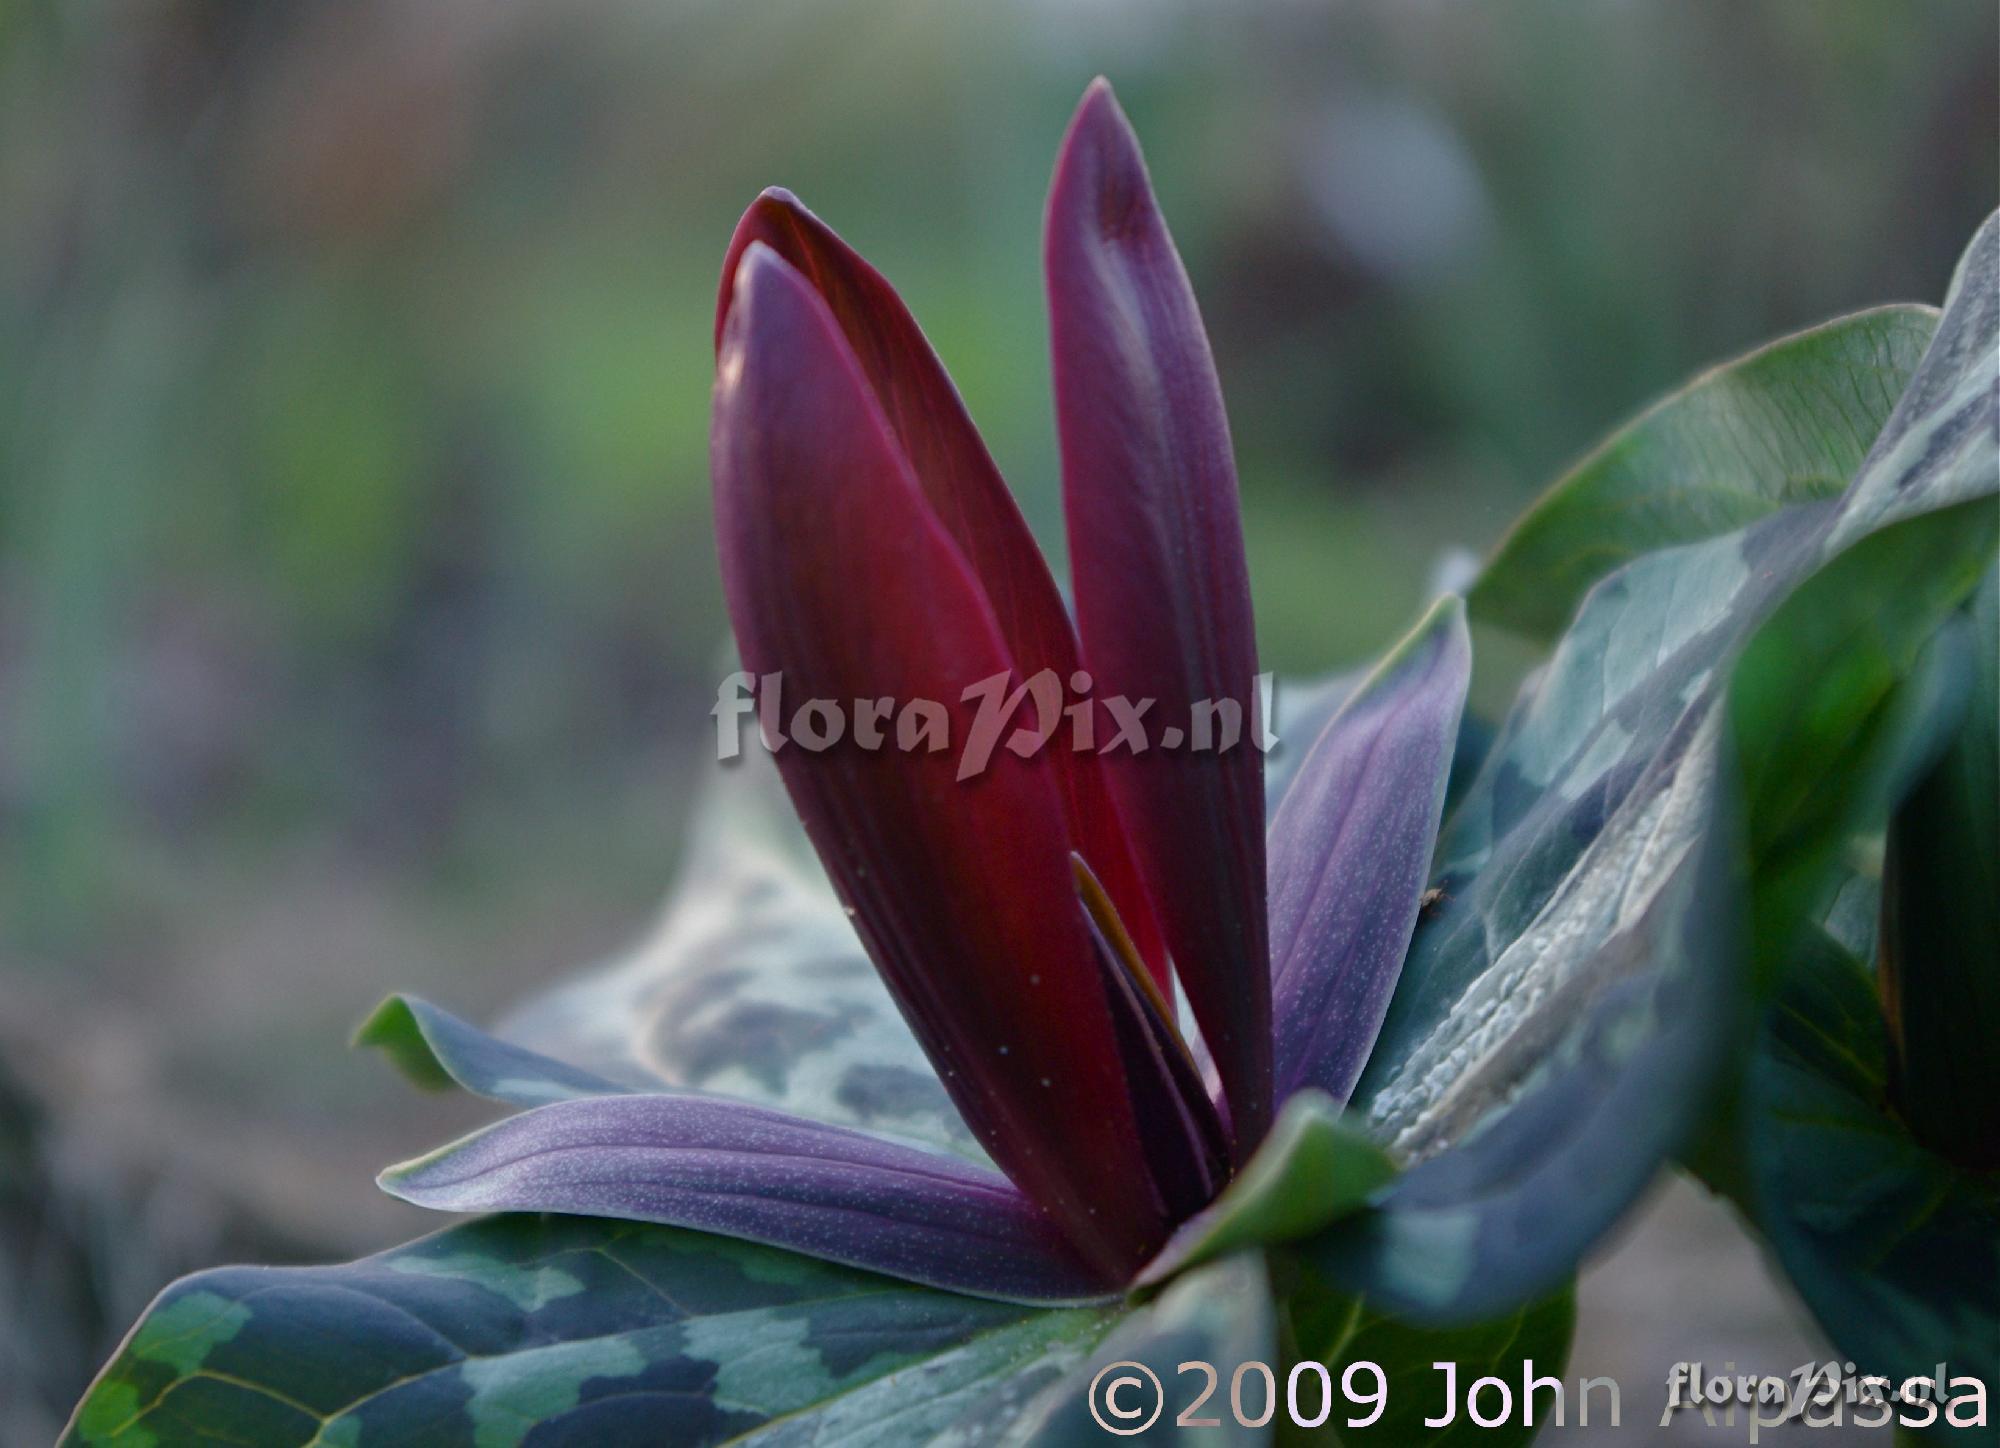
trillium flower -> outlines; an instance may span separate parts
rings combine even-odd
[[[1137,141],[1102,80],[1084,96],[1059,154],[1046,214],[1045,259],[1075,620],[945,370],[890,284],[785,191],[767,191],[744,215],[723,264],[711,455],[723,583],[744,669],[806,700],[926,700],[943,707],[955,742],[974,728],[974,685],[1053,676],[1088,710],[1143,700],[1158,739],[1098,752],[1044,715],[1039,750],[997,749],[976,776],[960,779],[957,749],[866,747],[854,737],[775,755],[787,792],[871,959],[992,1167],[919,1146],[706,1095],[606,1095],[533,1109],[384,1179],[401,1196],[450,1210],[538,1209],[638,1218],[744,1237],[955,1290],[1023,1300],[1090,1298],[1123,1288],[1246,1166],[1286,1098],[1313,1090],[1344,1102],[1367,1060],[1418,917],[1470,664],[1461,608],[1447,600],[1350,698],[1309,747],[1266,831],[1264,761],[1253,741],[1258,669],[1232,452],[1216,371],[1188,279],[1155,202]],[[1165,731],[1206,709],[1246,723],[1235,747],[1195,750]]]

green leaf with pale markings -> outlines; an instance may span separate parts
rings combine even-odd
[[[1789,506],[1734,533],[1646,553],[1596,583],[1543,671],[1525,690],[1439,842],[1438,905],[1420,924],[1388,1017],[1352,1105],[1406,1169],[1368,1209],[1336,1221],[1311,1248],[1332,1279],[1410,1317],[1457,1321],[1487,1317],[1554,1289],[1702,1122],[1719,1065],[1730,1056],[1748,949],[1733,906],[1738,877],[1725,699],[1733,665],[1758,629],[1802,583],[1831,564],[1839,586],[1885,602],[1897,578],[1922,581],[1878,619],[1884,635],[1863,650],[1873,693],[1805,721],[1820,765],[1847,769],[1882,722],[1873,707],[1993,557],[2000,401],[1993,368],[2000,341],[2000,223],[1990,219],[1967,250],[1930,346],[1846,492],[1838,500]],[[1850,827],[1845,810],[1829,810],[1811,830],[1758,838],[1801,859],[1825,860]],[[1870,540],[1901,521],[1891,542]]]
[[[1099,1422],[1116,1422],[1122,1439],[1160,1444],[1195,1440],[1226,1445],[1271,1442],[1271,1427],[1245,1427],[1232,1410],[1229,1382],[1238,1365],[1260,1363],[1280,1368],[1275,1418],[1284,1416],[1283,1381],[1267,1267],[1261,1253],[1242,1252],[1199,1268],[1176,1280],[1155,1300],[1125,1317],[1063,1382],[1045,1391],[1016,1419],[992,1431],[971,1418],[940,1439],[939,1448],[994,1442],[1013,1448],[1099,1448],[1113,1438]],[[1131,1374],[1130,1363],[1151,1371],[1158,1390],[1140,1378],[1105,1405],[1102,1392],[1114,1376]],[[1254,1420],[1264,1407],[1254,1374],[1244,1394],[1245,1417]],[[1181,1363],[1214,1364],[1218,1379],[1213,1385],[1200,1370],[1180,1371]],[[1104,1419],[1092,1418],[1093,1384]],[[1159,1410],[1149,1423],[1144,1415],[1157,1404]],[[1140,1416],[1124,1417],[1114,1407]],[[1214,1420],[1195,1427],[1195,1419]]]
[[[722,1443],[755,1431],[764,1443],[921,1441],[965,1422],[996,1429],[1067,1378],[1119,1319],[1121,1308],[1038,1311],[917,1288],[786,1253],[672,1229],[578,1217],[491,1217],[350,1265],[306,1268],[225,1268],[184,1279],[161,1294],[89,1391],[62,1442],[72,1448],[174,1448],[197,1444],[359,1448],[396,1444],[506,1448],[532,1443]]]
[[[1590,586],[1642,553],[1728,533],[1793,504],[1836,497],[1845,489],[1899,399],[1938,323],[1938,312],[1927,306],[1888,306],[1846,316],[1774,342],[1699,376],[1622,428],[1556,483],[1508,532],[1467,597],[1472,618],[1547,640],[1559,633]]]

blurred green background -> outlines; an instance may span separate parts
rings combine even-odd
[[[715,272],[736,214],[765,184],[787,184],[887,272],[929,330],[1046,544],[1061,548],[1038,261],[1042,191],[1067,114],[1094,73],[1110,75],[1138,129],[1207,316],[1234,422],[1264,657],[1278,670],[1315,671],[1363,658],[1408,619],[1445,549],[1484,549],[1525,500],[1607,427],[1698,367],[1823,316],[1886,299],[1937,300],[1962,242],[1996,199],[1996,18],[1990,0],[1632,0],[1604,4],[800,3],[0,0],[0,1439],[30,1441],[165,1275],[229,1255],[295,1256],[375,1247],[423,1224],[371,1189],[372,1169],[480,1116],[462,1101],[418,1101],[340,1039],[384,989],[408,985],[474,1015],[631,937],[663,888],[706,742],[724,626],[709,533],[705,448]]]

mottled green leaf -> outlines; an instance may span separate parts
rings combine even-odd
[[[1585,1409],[1573,1381],[1560,1381],[1568,1359],[1575,1317],[1573,1293],[1568,1289],[1495,1320],[1450,1329],[1416,1326],[1368,1311],[1357,1301],[1342,1316],[1333,1339],[1307,1349],[1329,1365],[1334,1383],[1348,1382],[1357,1407],[1344,1400],[1334,1420],[1341,1443],[1436,1448],[1475,1443],[1483,1448],[1511,1448],[1531,1442],[1545,1426],[1577,1426]],[[1382,1415],[1363,1428],[1345,1426],[1347,1419],[1367,1417],[1374,1406],[1367,1397],[1383,1389]],[[1592,1404],[1600,1428],[1608,1426],[1609,1401],[1601,1388]],[[1372,1364],[1381,1371],[1377,1376],[1358,1364]],[[1450,1377],[1438,1369],[1439,1362],[1451,1365]]]
[[[1008,1397],[1011,1384],[1056,1381],[1091,1351],[1117,1318],[1118,1308],[1041,1312],[917,1288],[790,1254],[672,1229],[571,1217],[491,1217],[353,1264],[311,1268],[231,1268],[201,1273],[165,1290],[82,1401],[64,1444],[156,1448],[219,1444],[510,1448],[521,1443],[721,1443],[758,1429],[778,1441],[920,1443],[973,1409],[992,1427],[1026,1404]]]
[[[1343,1214],[1359,1209],[1395,1172],[1389,1157],[1356,1126],[1344,1119],[1337,1104],[1323,1092],[1308,1088],[1289,1097],[1267,1137],[1241,1172],[1211,1206],[1185,1223],[1139,1280],[1146,1283],[1162,1281],[1191,1266],[1242,1247],[1292,1241],[1315,1232]]]
[[[1785,980],[1759,1039],[1743,1092],[1752,1213],[1799,1293],[1844,1357],[1896,1380],[1931,1373],[1937,1363],[2000,1385],[2000,1178],[1958,1167],[1918,1142],[1888,1102],[1888,1041],[1873,983],[1862,963],[1821,935]]]
[[[1355,1099],[1377,1137],[1412,1165],[1368,1210],[1336,1222],[1320,1240],[1326,1271],[1405,1315],[1449,1319],[1484,1317],[1550,1290],[1632,1200],[1703,1113],[1715,1065],[1727,1049],[1740,954],[1730,904],[1736,846],[1717,810],[1727,797],[1727,736],[1720,706],[1732,663],[1756,629],[1805,578],[1886,523],[1978,499],[1952,526],[1951,577],[1990,559],[1996,416],[1994,280],[2000,233],[1989,220],[1963,262],[1935,337],[1875,446],[1840,500],[1791,506],[1736,533],[1642,555],[1595,586],[1541,676],[1529,684],[1440,842],[1439,903],[1420,925],[1392,1009]]]
[[[1544,920],[1522,935],[1471,1001],[1492,1032],[1465,1038],[1461,1059],[1418,1057],[1421,1069],[1436,1076],[1433,1098],[1382,1095],[1370,1126],[1415,1160],[1367,1208],[1335,1222],[1297,1249],[1334,1283],[1408,1319],[1449,1324],[1493,1318],[1552,1291],[1573,1274],[1580,1256],[1633,1202],[1701,1115],[1711,1078],[1732,1040],[1732,973],[1739,938],[1734,849],[1711,716],[1684,746],[1663,756],[1658,781],[1643,775],[1634,790],[1646,801],[1639,824],[1613,827]]]
[[[1273,1308],[1263,1255],[1245,1251],[1181,1276],[1153,1302],[1127,1316],[1100,1344],[1090,1358],[997,1433],[970,1417],[939,1441],[938,1448],[992,1442],[1048,1448],[1098,1448],[1112,1439],[1100,1422],[1116,1422],[1121,1437],[1140,1442],[1178,1442],[1197,1434],[1200,1441],[1225,1444],[1270,1442],[1270,1427],[1245,1427],[1233,1414],[1228,1385],[1238,1364],[1278,1364]],[[1243,1393],[1245,1417],[1255,1420],[1264,1406],[1258,1379],[1252,1375]],[[1209,1381],[1199,1370],[1180,1371],[1181,1363],[1214,1364],[1219,1380],[1205,1401],[1196,1405]],[[1114,1406],[1136,1416],[1117,1415],[1105,1403],[1106,1388],[1119,1375],[1138,1379],[1114,1394]],[[1154,1384],[1131,1370],[1134,1363],[1152,1373]],[[1105,1417],[1092,1418],[1093,1401]],[[1216,1421],[1197,1427],[1196,1418]],[[1276,1417],[1285,1412],[1280,1396]],[[1146,1420],[1157,1403],[1158,1416]]]
[[[1842,510],[1823,547],[1828,557],[1861,536],[1892,521],[1995,492],[1996,419],[2000,413],[2000,214],[1989,216],[1971,240],[1953,276],[1937,330],[1918,367],[1843,502]]]
[[[1893,409],[1939,321],[1929,306],[1888,306],[1844,317],[1776,341],[1702,374],[1619,430],[1561,479],[1513,525],[1467,598],[1474,618],[1540,638],[1554,638],[1591,585],[1641,553],[1734,531],[1794,503],[1835,497],[1845,488]]]
[[[1041,1312],[967,1342],[962,1347],[929,1356],[824,1403],[760,1429],[753,1439],[762,1448],[898,1445],[992,1442],[1034,1409],[1039,1395],[1055,1390],[1075,1373],[1117,1314],[1106,1312]]]

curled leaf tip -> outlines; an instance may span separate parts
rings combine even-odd
[[[422,1002],[398,992],[385,998],[352,1032],[350,1048],[378,1048],[409,1081],[426,1091],[444,1091],[455,1083],[425,1036],[415,1008]]]

